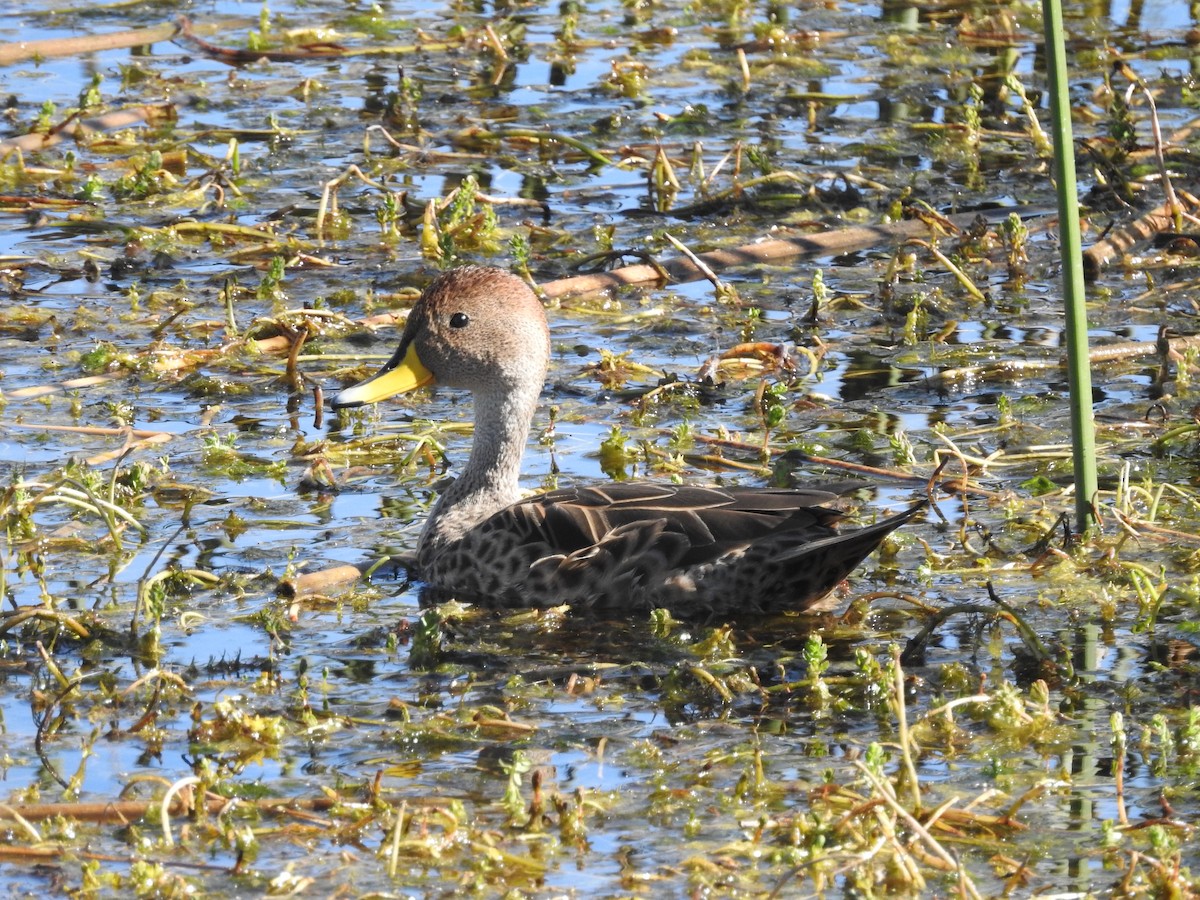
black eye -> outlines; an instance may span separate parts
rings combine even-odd
[[[464,328],[469,324],[470,320],[469,316],[466,313],[458,312],[452,315],[450,319],[450,325],[454,328]]]

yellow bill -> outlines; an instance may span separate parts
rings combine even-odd
[[[333,400],[333,408],[356,407],[375,402],[422,387],[434,381],[434,376],[420,360],[411,342],[400,347],[392,358],[372,377],[340,392]]]

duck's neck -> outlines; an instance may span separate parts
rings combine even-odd
[[[519,480],[521,461],[540,391],[540,383],[536,388],[520,391],[474,391],[475,421],[472,449],[464,470],[439,498],[423,530],[418,549],[418,565],[426,565],[450,544],[491,515],[519,499]]]

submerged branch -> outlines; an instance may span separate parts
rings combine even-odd
[[[202,39],[196,35],[194,27],[188,18],[181,15],[178,26],[179,34],[208,56],[228,64],[254,63],[260,60],[275,61],[297,61],[340,56],[346,55],[346,48],[336,44],[321,43],[304,46],[294,50],[247,49],[222,47]]]
[[[151,811],[161,808],[162,800],[133,801],[123,800],[106,802],[57,802],[14,805],[2,811],[17,814],[28,822],[60,817],[99,823],[124,824],[144,817]],[[256,800],[238,800],[239,805],[250,806],[261,812],[287,812],[291,810],[316,811],[327,810],[347,801],[334,795],[308,798],[260,798]],[[228,798],[209,794],[205,801],[206,812],[216,815],[232,801]],[[184,798],[175,795],[167,810],[169,815],[180,815],[190,811],[190,805]]]
[[[1175,228],[1174,210],[1170,203],[1165,203],[1139,216],[1140,217],[1105,236],[1083,252],[1084,270],[1089,280],[1095,280],[1105,268],[1121,257],[1136,245],[1150,240]],[[1200,212],[1200,202],[1184,192],[1177,192],[1180,206],[1185,214],[1195,214]]]
[[[296,49],[282,50],[231,48],[218,45],[197,37],[196,28],[186,17],[181,17],[179,34],[207,56],[231,65],[249,64],[264,60],[275,62],[286,62],[349,57],[383,55],[403,56],[422,52],[431,53],[444,52],[463,46],[466,42],[465,38],[442,41],[420,41],[411,44],[397,45],[371,45],[352,47],[330,42],[316,42],[300,46]],[[489,28],[490,36],[485,45],[499,57],[504,59],[503,48],[499,44],[499,39]],[[207,24],[203,29],[209,30],[213,27]]]
[[[330,588],[338,587],[354,582],[364,573],[360,567],[350,564],[344,564],[282,579],[277,586],[277,594],[288,599],[295,599],[305,596],[323,593]]]
[[[787,260],[837,255],[883,245],[891,245],[926,236],[941,227],[939,223],[932,224],[922,218],[893,223],[850,227],[813,235],[798,235],[697,254],[697,259],[714,272],[735,268],[777,263]],[[662,261],[659,265],[641,264],[622,267],[607,272],[593,273],[555,280],[539,285],[545,297],[556,299],[571,295],[600,292],[631,284],[662,282],[668,278],[676,282],[689,282],[705,277],[702,267],[692,259],[682,256]],[[979,216],[976,212],[948,217],[946,221],[955,228],[964,228],[973,224]]]
[[[0,159],[15,151],[22,152],[33,152],[58,144],[67,137],[82,137],[95,131],[110,131],[142,123],[151,123],[172,119],[175,115],[175,106],[169,103],[134,106],[110,112],[95,118],[85,120],[74,114],[46,132],[32,132],[0,141]]]
[[[0,44],[0,66],[27,61],[81,55],[117,49],[145,46],[174,38],[179,31],[179,26],[174,23],[164,23],[144,28],[96,35],[28,41],[20,41]]]
[[[957,367],[940,371],[930,376],[930,382],[983,381],[1020,378],[1060,369],[1066,367],[1066,358],[1026,360],[1013,359],[993,361],[977,365]],[[1088,359],[1091,366],[1163,354],[1164,344],[1171,358],[1180,359],[1185,351],[1200,349],[1200,335],[1164,338],[1159,341],[1139,341],[1123,342],[1090,349]]]

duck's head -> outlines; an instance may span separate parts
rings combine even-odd
[[[498,268],[467,266],[444,272],[431,282],[411,310],[400,344],[392,358],[372,377],[339,393],[333,401],[334,408],[355,407],[374,402],[436,382],[482,394],[541,392],[549,357],[548,329],[541,303],[523,280]]]

